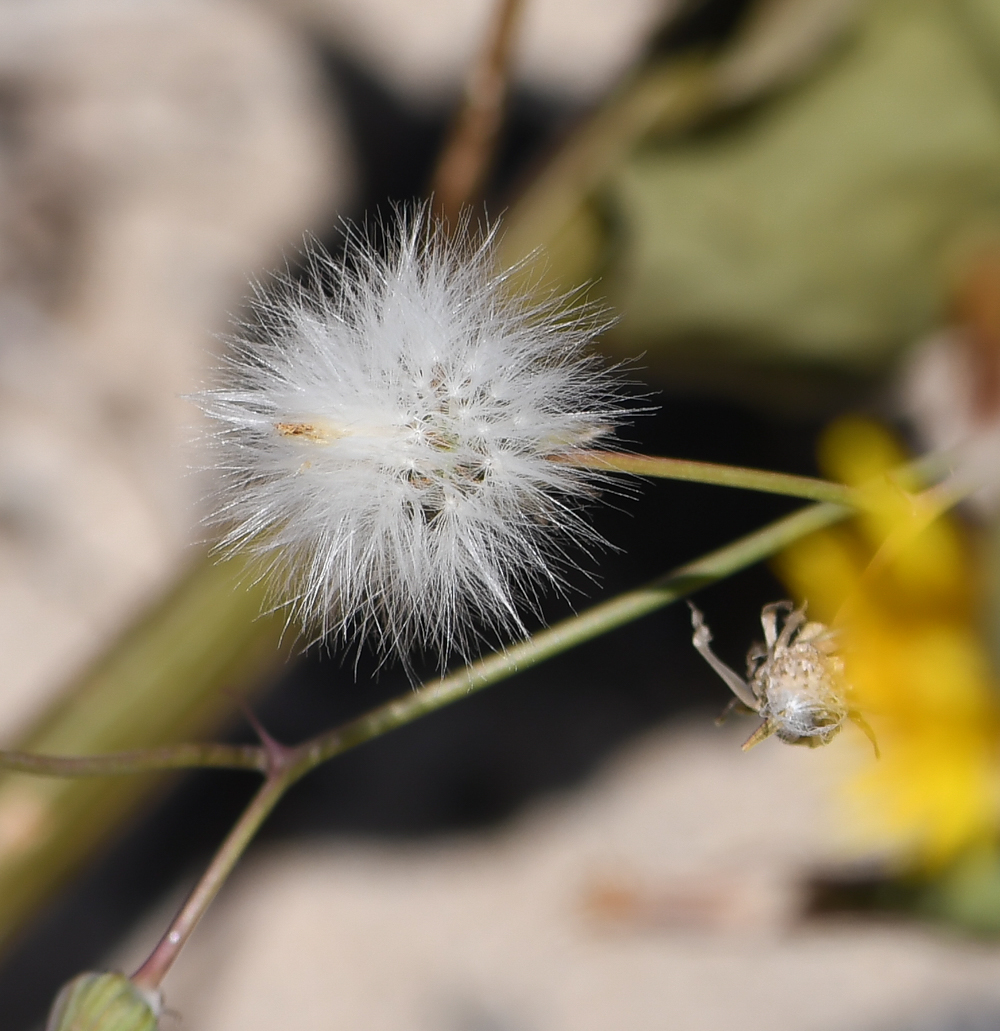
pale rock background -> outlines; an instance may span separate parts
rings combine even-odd
[[[443,98],[459,86],[484,34],[494,7],[493,0],[262,0],[274,9],[292,14],[345,52],[364,61],[376,74],[414,100],[425,103]],[[579,103],[590,103],[615,83],[643,48],[653,30],[681,6],[682,0],[528,0],[524,8],[515,58],[515,78],[520,84]]]
[[[351,156],[303,38],[274,15],[250,5],[203,0],[37,0],[0,4],[0,645],[5,674],[0,699],[0,737],[9,742],[30,717],[192,559],[202,485],[186,471],[195,457],[185,449],[197,417],[182,395],[200,386],[228,312],[237,311],[250,275],[262,274],[302,242],[303,231],[324,229],[351,191]]]

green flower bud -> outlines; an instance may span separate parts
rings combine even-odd
[[[137,987],[123,974],[87,972],[79,975],[65,985],[57,995],[45,1031],[157,1031],[161,1002],[159,992],[149,993]]]

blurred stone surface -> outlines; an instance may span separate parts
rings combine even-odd
[[[470,61],[480,44],[497,0],[260,0],[275,10],[301,19],[327,38],[332,46],[360,61],[411,98],[431,102],[451,98],[464,79]],[[523,85],[580,102],[590,102],[611,85],[641,52],[653,30],[680,6],[680,0],[527,0],[516,50],[515,78]]]
[[[557,1031],[739,1028],[743,1031],[818,1031],[925,1026],[933,1013],[1000,1012],[999,949],[908,923],[800,919],[801,883],[810,871],[841,862],[849,852],[838,836],[830,786],[840,757],[865,743],[845,737],[819,753],[768,742],[748,754],[739,750],[746,723],[719,731],[707,719],[657,732],[628,750],[580,790],[552,798],[500,829],[412,844],[315,840],[255,849],[223,893],[165,983],[167,1007],[180,1012],[186,1031],[271,1031],[275,1028],[349,1027],[358,1031],[484,1031],[488,1028]],[[129,970],[157,939],[176,900],[170,901],[110,964]]]
[[[246,292],[248,276],[262,273],[300,246],[304,230],[325,230],[350,189],[350,160],[308,46],[286,23],[250,5],[212,0],[37,0],[0,3],[0,645],[5,673],[0,698],[0,741],[9,742],[63,681],[97,653],[189,559],[198,524],[199,479],[186,471],[193,458],[186,448],[196,416],[181,396],[203,384],[215,341]]]

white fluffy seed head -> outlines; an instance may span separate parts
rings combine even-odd
[[[494,235],[455,243],[421,210],[390,227],[388,248],[377,254],[365,234],[350,231],[345,256],[336,260],[312,244],[305,282],[278,281],[274,290],[257,290],[250,322],[231,342],[220,373],[223,383],[196,398],[215,424],[210,440],[222,482],[214,521],[224,524],[223,549],[251,547],[279,574],[276,596],[314,637],[371,638],[380,653],[406,655],[415,647],[437,654],[442,664],[453,649],[465,655],[481,629],[524,632],[519,610],[536,605],[539,588],[560,584],[567,545],[589,548],[600,542],[584,515],[600,478],[565,461],[609,437],[628,410],[622,379],[587,350],[607,317],[585,306],[571,310],[562,297],[539,304],[511,294],[507,275],[495,273]]]

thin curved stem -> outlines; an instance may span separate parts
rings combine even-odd
[[[344,725],[294,747],[283,746],[264,735],[259,752],[266,758],[267,778],[154,950],[132,977],[133,982],[144,989],[157,989],[184,945],[256,833],[286,790],[306,773],[339,754],[541,662],[572,647],[639,618],[777,552],[800,537],[847,517],[852,508],[820,503],[796,512],[645,585],[568,619],[503,652],[491,656],[380,707]]]
[[[846,506],[823,503],[806,507],[648,583],[566,619],[505,650],[489,656],[399,698],[290,750],[295,756],[288,762],[293,780],[336,755],[435,710],[650,613],[773,554],[804,535],[848,517],[853,510]],[[0,768],[44,776],[104,776],[190,768],[237,769],[267,773],[273,763],[267,746],[212,744],[182,744],[141,751],[114,753],[101,756],[61,757],[0,750]]]
[[[214,857],[211,863],[149,957],[131,978],[134,984],[146,990],[158,989],[163,979],[259,828],[289,787],[299,777],[285,765],[279,764],[270,773]],[[289,756],[296,751],[288,749]]]
[[[867,507],[863,492],[845,485],[822,479],[741,467],[672,458],[592,450],[552,459],[580,468],[741,488],[858,508]]]
[[[64,777],[105,776],[201,767],[266,772],[268,760],[265,749],[258,745],[201,744],[179,744],[144,750],[129,751],[91,756],[54,756],[12,751],[0,750],[0,769],[44,776]]]
[[[263,733],[261,747],[218,746],[217,758],[238,759],[240,768],[264,769],[265,781],[148,959],[131,978],[143,989],[157,989],[200,920],[264,821],[289,787],[319,765],[348,750],[601,635],[666,606],[695,591],[770,556],[804,536],[853,515],[855,506],[825,502],[808,506],[648,583],[567,619],[502,652],[496,653],[295,747],[282,746]],[[937,514],[960,497],[960,490],[935,488],[920,495]],[[160,751],[178,767],[180,759],[201,750],[201,759],[209,755],[204,746],[181,746]],[[235,765],[221,760],[213,765]],[[142,757],[152,762],[153,752]],[[62,760],[67,763],[96,760]]]
[[[624,593],[542,631],[529,638],[403,696],[297,747],[292,772],[293,780],[340,753],[563,652],[650,613],[773,554],[799,538],[851,515],[852,507],[823,503],[805,507],[641,587]],[[0,751],[0,768],[44,776],[104,776],[201,767],[248,770],[267,773],[273,761],[266,745],[186,744],[99,756],[63,757]]]
[[[345,751],[481,689],[534,666],[554,656],[666,606],[695,591],[774,554],[797,539],[851,515],[851,508],[829,504],[819,504],[802,509],[726,546],[685,565],[637,589],[619,595],[536,634],[528,639],[394,700],[303,745],[303,761],[312,768]]]
[[[852,515],[853,505],[821,503],[800,510],[637,589],[622,594],[544,630],[519,643],[405,695],[299,746],[296,751],[295,779],[334,756],[485,687],[523,671],[569,649],[652,612],[771,555],[801,537]],[[259,745],[185,744],[156,749],[88,757],[59,757],[0,751],[0,768],[51,776],[100,776],[199,767],[268,771],[268,751]],[[916,496],[936,503],[928,509],[936,515],[958,500],[967,491],[949,490],[943,485]],[[673,463],[671,459],[636,459],[642,461]],[[707,467],[714,471],[738,471],[730,467]],[[703,468],[707,463],[680,463]],[[827,488],[839,485],[813,481]]]

